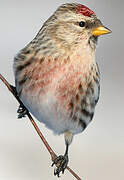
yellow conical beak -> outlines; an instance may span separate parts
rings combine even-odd
[[[101,26],[93,28],[91,33],[93,34],[91,35],[98,36],[105,34],[112,33],[110,32],[112,31],[107,28],[103,26]]]

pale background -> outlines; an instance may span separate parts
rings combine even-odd
[[[86,0],[75,1],[86,5],[96,12],[105,25],[113,31],[112,34],[101,37],[99,43],[97,50],[97,60],[100,67],[101,75],[101,93],[100,100],[97,106],[94,119],[85,132],[79,135],[75,136],[74,140],[70,148],[70,160],[69,165],[81,176],[83,180],[124,180],[124,93],[124,60],[123,56],[124,50],[124,25],[123,21],[124,15],[124,0]],[[18,105],[16,101],[3,84],[0,81],[0,180],[53,180],[58,179],[53,176],[53,168],[50,167],[51,165],[50,157],[46,149],[27,118],[18,121],[16,112]],[[55,0],[34,0],[21,1],[13,0],[0,0],[0,73],[5,76],[10,83],[14,84],[14,80],[12,67],[13,61],[13,56],[30,41],[31,41],[38,31],[43,23],[61,3],[73,2],[64,0],[59,1]],[[54,136],[52,132],[46,129],[43,124],[38,123],[41,130],[54,150],[59,154],[63,153],[65,149],[63,136]],[[75,179],[67,170],[61,180],[73,180]]]

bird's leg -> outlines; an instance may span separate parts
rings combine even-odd
[[[17,111],[18,115],[18,118],[22,118],[26,116],[27,115],[27,111],[28,111],[25,107],[21,101],[20,100],[20,104],[19,107]],[[12,89],[15,96],[19,99],[18,93],[17,92],[16,87],[15,87],[11,85],[10,86]]]
[[[16,88],[16,87],[10,84],[10,86],[12,90],[14,95],[17,97],[18,95]]]
[[[54,170],[54,175],[56,176],[57,175],[59,177],[61,171],[63,174],[67,166],[69,160],[68,156],[68,152],[69,146],[72,141],[73,136],[72,133],[68,132],[66,132],[65,135],[65,141],[66,147],[65,154],[63,155],[61,155],[56,158],[55,159],[53,162],[52,166],[55,165],[56,165],[57,168]]]
[[[54,175],[56,176],[57,175],[59,177],[61,171],[63,174],[67,166],[69,160],[68,159],[68,145],[66,145],[66,150],[64,155],[61,155],[56,158],[55,159],[52,165],[52,166],[55,165],[56,165],[57,168],[54,170]]]

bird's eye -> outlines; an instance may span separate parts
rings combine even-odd
[[[83,21],[79,22],[79,26],[82,27],[86,26],[85,25],[85,23],[86,22]]]

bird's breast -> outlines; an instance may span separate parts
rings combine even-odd
[[[25,70],[26,81],[24,81],[24,84],[21,84],[21,98],[24,103],[28,108],[36,117],[38,119],[42,118],[42,120],[45,124],[49,124],[50,128],[53,129],[54,125],[58,123],[58,122],[64,126],[61,131],[64,131],[65,128],[70,128],[74,129],[73,124],[78,128],[74,131],[76,132],[80,131],[85,128],[92,118],[93,116],[95,105],[95,99],[97,99],[98,94],[98,86],[94,78],[96,75],[96,67],[94,64],[92,69],[89,65],[83,63],[78,64],[67,60],[67,59],[61,62],[57,60],[55,61],[50,61],[49,59],[40,64],[40,60],[33,63],[35,64],[30,65],[26,71]],[[70,126],[67,124],[71,120]],[[52,124],[50,119],[52,119]]]

